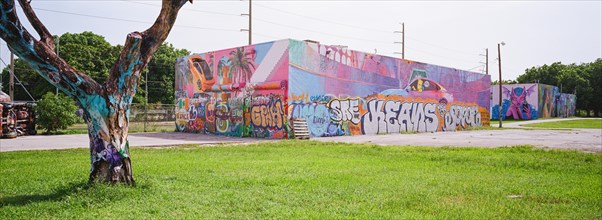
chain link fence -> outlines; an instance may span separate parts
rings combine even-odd
[[[154,132],[152,131],[160,132],[175,131],[175,105],[161,104],[147,104],[149,105],[133,103],[130,109],[130,126],[129,130],[133,131]]]

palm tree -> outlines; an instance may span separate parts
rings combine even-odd
[[[247,56],[248,55],[245,51],[244,47],[240,47],[234,51],[230,52],[230,65],[229,72],[233,79],[233,83],[250,82],[251,77],[255,69],[255,66],[252,58]]]
[[[230,65],[230,61],[228,57],[225,56],[221,58],[218,63],[218,70],[219,84],[230,84],[231,80],[230,79],[229,68],[231,64]]]

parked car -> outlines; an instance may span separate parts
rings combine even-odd
[[[388,89],[381,92],[380,94],[385,95],[395,95],[407,97],[419,97],[427,99],[434,99],[440,102],[448,103],[453,101],[454,99],[452,94],[448,93],[446,89],[440,84],[432,80],[425,78],[416,78],[407,86],[403,89]]]

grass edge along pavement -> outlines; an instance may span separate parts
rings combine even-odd
[[[490,128],[504,129],[510,129],[541,130],[559,130],[582,129],[602,129],[602,118],[590,118],[571,117],[567,118],[547,118],[531,120],[511,120],[507,122],[504,119],[503,127],[499,128],[499,121],[490,121]]]
[[[559,129],[602,129],[602,119],[598,118],[596,119],[578,119],[558,121],[543,122],[530,124],[520,125],[529,128],[536,128]]]
[[[407,147],[286,140],[286,141],[229,146],[173,148],[131,148],[137,183],[136,187],[95,185],[84,184],[89,167],[87,149],[9,152],[0,154],[0,219],[63,218],[181,218],[460,218],[478,219],[501,218],[534,218],[538,219],[561,218],[598,219],[602,217],[602,155],[568,150],[544,150],[526,146],[499,148]]]

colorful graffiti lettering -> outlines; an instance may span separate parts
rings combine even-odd
[[[315,96],[311,96],[310,99],[311,102],[321,102],[325,103],[330,101],[332,98],[332,96],[326,95],[313,95]]]
[[[360,121],[360,99],[356,98],[356,99],[339,100],[337,99],[333,100],[328,103],[328,106],[331,110],[332,120],[336,122],[349,121],[357,125]]]
[[[410,131],[431,132],[437,131],[439,122],[439,119],[436,114],[437,103],[405,102],[389,100],[390,101],[380,100],[370,100],[367,104],[367,113],[362,116],[362,127],[365,134],[380,134],[406,132]]]
[[[481,114],[477,107],[477,106],[452,105],[451,105],[450,109],[445,115],[444,126],[443,130],[448,131],[456,131],[459,126],[462,130],[470,127],[474,127],[481,126],[482,120]]]
[[[274,100],[270,100],[267,104],[254,105],[251,110],[251,120],[254,126],[264,128],[273,128],[282,129],[284,124],[284,119],[286,118],[282,103],[278,98]]]
[[[179,102],[176,108],[178,131],[198,131],[212,134],[274,138],[289,138],[288,121],[295,118],[306,118],[310,136],[315,137],[342,135],[383,134],[389,133],[451,131],[489,124],[490,76],[471,72],[350,50],[343,46],[330,46],[317,43],[292,40],[281,40],[272,42],[193,55],[178,59],[176,67],[176,97]]]
[[[305,104],[291,104],[289,112],[290,118],[305,118],[308,124],[308,127],[312,136],[320,137],[321,136],[328,136],[328,128],[330,123],[331,117],[330,112],[328,107],[323,104],[315,103],[309,103]]]

